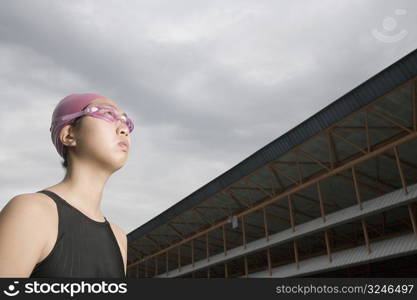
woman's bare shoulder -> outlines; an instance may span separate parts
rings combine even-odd
[[[2,214],[13,214],[14,218],[18,214],[22,214],[27,216],[40,217],[46,217],[50,216],[54,213],[55,205],[52,199],[45,195],[41,193],[23,193],[15,196],[7,202],[5,206],[2,210]]]
[[[0,212],[0,277],[14,277],[29,276],[36,263],[43,257],[45,246],[48,245],[55,229],[52,225],[57,223],[53,211],[54,202],[49,200],[39,193],[27,193],[17,195],[7,202],[7,203]]]

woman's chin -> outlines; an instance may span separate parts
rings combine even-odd
[[[113,161],[114,171],[116,171],[123,167],[125,164],[128,156],[127,153],[124,153],[124,155],[118,155]]]

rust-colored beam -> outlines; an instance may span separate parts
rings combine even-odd
[[[313,219],[316,217],[311,215],[312,214],[305,213],[297,209],[293,208],[293,212],[304,216],[308,218]],[[274,207],[281,209],[286,211],[287,213],[289,208],[279,204],[273,203],[269,206]]]
[[[335,168],[335,165],[338,160],[337,153],[335,148],[335,144],[333,139],[331,130],[329,129],[326,130],[327,135],[327,139],[329,155],[330,168],[333,169]]]
[[[190,222],[184,222],[174,221],[170,221],[169,224],[174,225],[182,225],[189,226],[187,225],[198,226],[207,225],[206,223]],[[151,235],[156,236],[160,235],[154,233]]]
[[[272,272],[271,261],[270,248],[267,248],[267,256],[268,266],[269,276],[272,276]]]
[[[248,277],[248,266],[247,257],[248,256],[244,255],[244,262],[245,276]]]
[[[199,207],[195,207],[190,209],[204,222],[210,225],[211,226],[215,225],[214,224],[213,222],[207,219],[206,218],[202,213],[197,210],[198,208]]]
[[[292,200],[290,195],[288,195],[288,202],[289,212],[291,227],[293,232],[295,232],[295,222],[293,213]]]
[[[280,170],[278,168],[274,168],[275,171],[280,175],[285,177],[296,185],[297,185],[301,184],[296,180],[290,176],[284,173]],[[280,162],[275,162],[277,161],[273,162],[274,164],[278,164]]]
[[[246,240],[245,225],[244,217],[246,216],[242,215],[241,218],[242,234],[243,246],[245,250],[246,248]]]
[[[372,253],[371,252],[371,249],[369,239],[366,223],[364,219],[361,219],[362,226],[363,230],[363,234],[364,234],[366,246],[368,250],[368,254]]]
[[[399,187],[395,185],[382,180],[380,178],[371,176],[365,173],[358,170],[355,170],[357,174],[369,179],[379,184],[389,188],[390,189],[398,189]],[[361,182],[359,180],[358,182],[361,186],[366,187],[371,190],[373,190],[377,193],[381,194],[381,195],[386,193],[385,191],[377,189],[372,186],[365,184],[361,184]]]
[[[276,171],[273,167],[271,163],[268,163],[267,168],[268,166],[268,168],[272,173],[276,181],[279,185],[280,186],[282,191],[285,190],[285,186],[283,184]],[[276,194],[275,192],[274,194]]]
[[[417,239],[417,228],[416,211],[416,203],[409,203],[408,205],[408,209],[410,218],[414,233],[415,233]]]
[[[355,192],[358,204],[360,209],[361,209],[362,211],[363,207],[359,190],[358,185],[358,184],[355,171],[355,166],[351,166],[353,167],[351,168],[353,180]]]
[[[415,170],[417,170],[417,165],[413,163],[400,158],[399,157],[399,162],[400,160],[401,164],[411,168]],[[396,160],[395,155],[392,155],[388,153],[383,153],[382,156],[386,157],[392,160]]]
[[[408,194],[408,191],[403,172],[400,161],[398,150],[396,146],[393,147],[393,148],[395,155],[397,166],[400,176],[400,177],[405,194]]]
[[[185,237],[184,235],[171,224],[170,223],[166,223],[167,227],[170,229],[177,235],[182,239],[186,238]]]
[[[266,209],[264,206],[262,209],[263,214],[263,218],[265,234],[266,241],[269,241],[268,223],[267,220]]]
[[[312,197],[310,197],[306,195],[299,193],[294,193],[294,197],[295,196],[302,198],[311,202],[315,204],[319,204],[319,201]],[[328,203],[327,202],[325,203],[324,204],[330,207],[333,207],[338,208],[338,206],[334,204]]]
[[[143,257],[146,256],[144,252],[136,248],[136,246],[133,242],[128,244],[128,251],[132,251],[133,250],[135,256]],[[153,247],[152,245],[151,247]]]
[[[260,186],[252,180],[249,176],[245,176],[244,179],[244,181],[248,184],[252,183],[254,187],[262,192],[266,195],[270,197],[271,197],[275,196],[264,189],[264,188]]]
[[[157,242],[152,238],[148,235],[143,236],[150,241],[151,241],[152,245],[153,243],[155,247],[159,250],[161,249],[161,247],[158,242]]]
[[[228,190],[226,191],[228,192],[222,192],[227,196],[228,196],[241,208],[246,208],[251,207],[239,199],[234,195],[230,189]]]
[[[198,207],[199,209],[218,210],[222,210],[226,211],[227,216],[228,214],[229,207],[223,206],[205,206],[199,205]]]
[[[168,234],[153,234],[153,236],[164,237],[172,238],[172,235]],[[183,244],[183,245],[189,247],[185,244]],[[200,249],[198,247],[195,248]]]
[[[299,268],[299,260],[298,251],[297,242],[295,239],[293,242],[294,249],[295,261],[297,268],[298,270]]]
[[[298,150],[297,153],[301,153],[302,154],[306,157],[313,161],[318,165],[322,167],[323,169],[327,170],[331,170],[331,168],[330,168],[324,163],[313,157],[313,156],[306,152],[302,150]],[[300,182],[302,182],[301,180]]]
[[[266,216],[285,224],[289,224],[291,222],[288,219],[278,216],[269,212],[265,212]]]
[[[227,253],[226,238],[225,230],[225,226],[223,223],[222,228],[223,238],[223,242],[224,254],[226,257]]]
[[[327,255],[330,263],[331,262],[332,262],[331,248],[330,245],[329,239],[329,235],[327,230],[325,230],[324,233],[326,247]]]
[[[335,136],[347,143],[349,144],[364,154],[367,154],[367,151],[362,149],[360,146],[343,137],[344,136],[341,136],[333,131],[332,132],[333,136]]]
[[[367,188],[367,189],[372,191],[378,195],[382,195],[386,192],[373,186],[369,184],[361,182],[362,181],[356,180],[356,184],[359,186],[357,187],[361,186]],[[354,183],[354,179],[342,174],[337,174],[335,176],[351,183]],[[355,169],[355,174],[358,173]]]
[[[371,190],[376,193],[381,195],[385,193],[385,191],[383,191],[371,185],[358,181],[359,185]],[[335,176],[348,181],[353,182],[351,178],[342,174],[335,174]],[[362,172],[356,171],[356,173],[361,175],[370,179],[375,179],[370,176]],[[331,170],[331,168],[330,163],[326,162],[322,162],[322,164],[330,166],[326,168],[330,170]],[[315,164],[317,163],[311,162],[300,162],[301,165],[308,164]],[[397,188],[382,181],[380,182],[384,184],[384,185],[389,186],[391,187],[389,188]],[[334,202],[331,203],[335,207],[341,208]],[[401,161],[404,165],[406,163],[402,161]],[[413,166],[416,168],[417,170],[417,166]],[[388,155],[384,153],[383,155]]]
[[[380,194],[384,194],[386,192],[381,191],[370,185],[359,182],[358,181],[359,184]],[[417,165],[414,164],[403,160],[400,160],[401,164],[406,165],[412,168],[417,170]],[[363,172],[356,170],[356,173],[363,176],[373,180],[375,180],[376,179]],[[386,182],[381,181],[382,184],[391,188],[395,188],[396,189],[397,187],[393,185]],[[351,178],[341,174],[336,174],[335,176],[345,179],[351,180]],[[382,156],[385,156],[391,159],[395,160],[394,156],[383,152]],[[300,162],[301,165],[314,165],[317,163],[311,162]],[[321,163],[326,165],[328,169],[331,169],[331,164],[328,162],[323,162]],[[289,164],[292,162],[285,162]]]
[[[326,219],[325,214],[323,201],[322,196],[320,185],[320,181],[319,181],[316,183],[317,187],[318,194],[320,206],[320,210],[323,221],[324,222],[326,222]]]
[[[413,133],[413,130],[403,125],[398,121],[394,120],[392,116],[389,116],[382,112],[378,111],[373,108],[373,109],[368,110],[372,113],[377,115],[400,128],[410,133]]]
[[[338,127],[333,127],[333,130],[337,130],[354,131],[366,131],[366,127],[358,126],[336,126]],[[368,130],[371,131],[371,130],[382,131],[387,131],[398,130],[398,128],[397,126],[393,127],[385,126],[368,126]],[[411,129],[412,129],[412,127],[408,127]]]

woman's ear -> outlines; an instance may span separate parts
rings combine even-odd
[[[74,127],[70,125],[65,125],[61,130],[60,135],[60,139],[63,144],[64,145],[68,147],[75,146],[76,146],[76,141],[74,133]]]

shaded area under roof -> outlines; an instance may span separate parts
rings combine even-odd
[[[407,81],[417,76],[417,50],[414,50],[396,62],[389,66],[321,110],[295,127],[257,151],[230,169],[203,186],[146,223],[127,234],[128,241],[131,242],[151,231],[205,200],[246,175],[261,167],[300,144],[357,110],[366,105]]]

